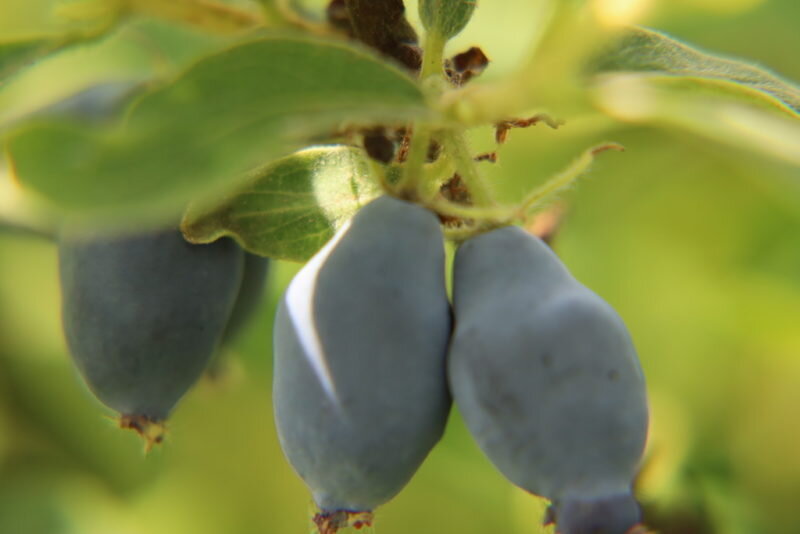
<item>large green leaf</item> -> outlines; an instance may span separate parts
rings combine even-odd
[[[332,236],[334,232],[364,204],[379,194],[380,190],[369,178],[369,167],[361,151],[348,146],[310,148],[278,160],[252,175],[245,188],[229,197],[210,211],[194,206],[189,209],[182,224],[184,235],[192,242],[209,243],[223,236],[233,236],[249,251],[273,258],[300,261],[308,259]]]
[[[236,185],[246,172],[310,143],[313,138],[327,135],[336,128],[361,123],[406,121],[427,113],[424,97],[413,79],[364,50],[342,42],[290,36],[268,37],[239,45],[201,60],[172,83],[143,97],[132,109],[123,125],[105,128],[71,122],[40,122],[15,131],[7,144],[20,182],[75,217],[86,219],[173,216],[189,199],[217,195]]]
[[[628,31],[597,59],[592,71],[599,73],[618,72],[632,72],[656,74],[687,78],[698,84],[703,84],[709,81],[721,81],[725,91],[740,89],[741,95],[759,103],[768,102],[796,116],[800,116],[800,88],[785,80],[765,70],[741,61],[706,54],[658,32],[643,28],[633,28]]]

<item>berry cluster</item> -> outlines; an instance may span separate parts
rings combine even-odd
[[[543,242],[515,227],[504,227],[470,239],[460,246],[454,261],[452,315],[445,288],[443,239],[437,218],[424,208],[384,196],[364,207],[295,277],[282,300],[274,330],[275,380],[273,392],[276,419],[283,451],[312,492],[321,512],[316,522],[334,533],[345,512],[362,522],[364,513],[387,501],[402,489],[442,434],[453,397],[476,441],[494,464],[514,484],[554,502],[549,519],[556,521],[561,534],[624,534],[639,522],[639,510],[630,490],[645,444],[648,416],[644,379],[627,329],[611,307],[576,280]]]
[[[454,261],[452,309],[446,289],[443,237],[439,219],[428,209],[386,195],[369,203],[302,268],[288,286],[274,320],[274,409],[281,446],[292,465],[309,487],[320,510],[314,520],[321,534],[333,534],[341,527],[369,525],[372,511],[403,489],[443,433],[454,400],[479,446],[513,484],[553,501],[546,522],[555,521],[561,534],[625,534],[639,523],[639,510],[630,490],[646,441],[648,414],[644,379],[627,329],[611,307],[574,279],[546,244],[517,227],[504,227],[470,238],[460,245]],[[228,238],[209,245],[190,245],[174,229],[124,237],[61,236],[59,248],[65,334],[74,360],[96,397],[121,414],[121,426],[137,430],[151,445],[163,439],[163,423],[177,402],[206,369],[221,343],[232,336],[253,309],[268,261],[246,253]]]

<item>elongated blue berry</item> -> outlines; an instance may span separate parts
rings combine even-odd
[[[192,245],[185,241],[176,229],[125,236],[81,237],[60,236],[59,263],[62,294],[62,317],[66,339],[74,361],[93,393],[107,406],[120,413],[122,424],[137,430],[149,439],[160,441],[160,433],[149,428],[165,420],[175,405],[200,376],[219,344],[241,284],[243,252],[232,240],[221,240],[209,245]]]
[[[553,500],[556,521],[561,534],[622,534],[639,521],[639,509],[631,494],[631,484],[639,466],[647,434],[648,414],[644,379],[632,341],[622,320],[607,303],[573,278],[557,257],[543,242],[518,228],[506,227],[472,238],[459,247],[454,264],[454,310],[456,326],[449,354],[449,377],[454,399],[476,441],[499,470],[517,486]]]
[[[334,531],[337,514],[368,511],[391,499],[408,481],[442,434],[451,404],[446,382],[445,357],[452,322],[445,288],[442,234],[438,219],[426,209],[389,197],[382,197],[365,206],[293,279],[281,301],[274,328],[274,406],[280,441],[286,456],[309,487],[322,513],[320,531]]]

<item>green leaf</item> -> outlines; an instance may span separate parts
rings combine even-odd
[[[39,59],[59,50],[63,44],[51,38],[32,38],[19,41],[4,42],[0,43],[0,86],[9,78],[27,66]]]
[[[426,30],[437,34],[446,40],[452,38],[463,30],[471,18],[477,4],[477,0],[419,0],[419,12],[420,18]]]
[[[739,89],[743,96],[759,103],[767,102],[800,118],[800,88],[793,84],[761,68],[739,61],[706,54],[658,32],[643,28],[632,28],[623,35],[611,49],[605,51],[591,68],[596,73],[621,72],[634,72],[667,75],[686,78],[698,84],[714,81],[728,82],[728,90]]]
[[[192,206],[184,218],[181,229],[188,240],[197,243],[208,243],[224,236],[232,236],[250,252],[273,258],[295,261],[305,261],[327,242],[337,229],[363,205],[380,194],[380,190],[369,178],[369,167],[361,151],[350,147],[313,147],[280,159],[254,174],[244,189],[231,196],[211,211],[205,211],[198,206]]]
[[[50,9],[57,14],[55,18],[61,22],[58,29],[40,20],[30,34],[11,37],[7,35],[0,39],[0,86],[30,65],[73,46],[85,44],[101,39],[109,34],[127,19],[123,3],[118,0],[87,0],[61,5],[55,9]],[[0,21],[4,17],[9,17],[13,20],[15,10],[25,9],[14,2],[4,0],[5,4],[0,7]]]
[[[732,83],[720,80],[712,81],[707,85],[663,75],[629,73],[625,74],[609,74],[602,77],[592,92],[596,105],[607,114],[624,122],[653,125],[693,133],[741,149],[749,150],[788,164],[800,166],[800,122],[794,116],[778,113],[755,106],[748,99],[734,98],[725,93],[734,93],[741,98],[742,90]]]
[[[124,110],[134,99],[137,95],[143,92],[146,86],[146,82],[135,80],[115,80],[93,84],[19,118],[15,119],[16,122],[39,118],[50,119],[54,118],[75,120],[81,122],[99,124],[117,119]],[[4,128],[9,126],[0,123],[0,128]]]
[[[423,96],[415,81],[366,50],[347,43],[309,38],[280,36],[254,40],[202,59],[172,83],[139,99],[122,125],[102,127],[63,121],[36,122],[14,132],[7,144],[20,184],[44,197],[70,217],[81,221],[103,219],[124,220],[170,218],[180,212],[189,200],[218,195],[228,191],[249,171],[348,125],[412,120],[428,113]]]

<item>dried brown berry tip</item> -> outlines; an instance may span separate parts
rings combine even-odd
[[[314,515],[313,521],[318,530],[318,534],[336,534],[339,529],[350,527],[360,530],[362,528],[372,526],[373,518],[372,512],[366,511],[359,511],[338,510],[331,512],[321,512]]]
[[[145,442],[145,453],[150,452],[154,446],[162,443],[165,437],[167,430],[166,426],[164,422],[155,420],[143,415],[120,415],[118,422],[120,428],[133,430],[143,438]]]

